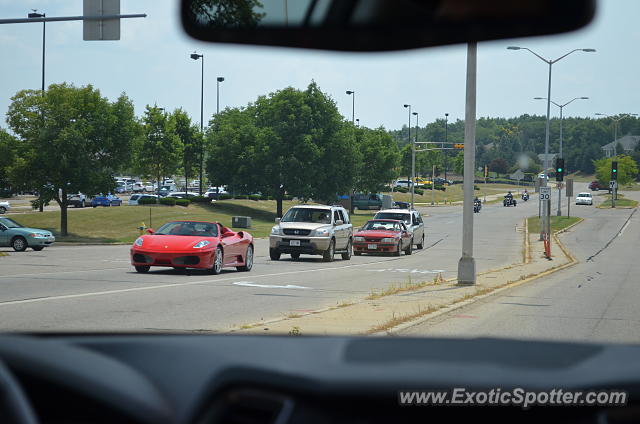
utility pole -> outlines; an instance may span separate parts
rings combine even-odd
[[[463,210],[463,222],[462,255],[458,263],[457,282],[461,285],[472,285],[476,283],[476,266],[473,254],[473,215],[474,187],[475,153],[476,109],[476,86],[477,64],[477,42],[468,43],[467,56],[466,87],[464,162],[464,170],[463,189],[464,193]]]

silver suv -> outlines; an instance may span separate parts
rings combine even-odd
[[[352,240],[353,228],[347,211],[341,206],[307,205],[301,205],[290,208],[281,219],[276,218],[276,225],[272,228],[270,238],[270,259],[279,260],[282,253],[290,254],[293,259],[298,259],[301,254],[322,255],[325,262],[332,262],[335,254],[340,252],[343,260],[350,260],[352,253]]]

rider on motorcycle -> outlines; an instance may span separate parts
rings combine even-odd
[[[514,198],[513,197],[513,196],[511,192],[510,190],[507,195],[506,194],[505,198],[510,199]]]

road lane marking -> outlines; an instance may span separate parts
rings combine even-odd
[[[239,281],[241,282],[237,282],[231,283],[234,285],[250,287],[267,288],[273,288],[296,289],[313,289],[309,287],[308,287],[293,285],[290,284],[286,285],[277,285],[259,284],[251,282],[245,281]]]
[[[381,269],[369,269],[365,271],[370,272],[380,272],[403,273],[412,273],[429,274],[433,274],[442,273],[446,271],[444,270],[426,270],[412,269],[385,268]]]

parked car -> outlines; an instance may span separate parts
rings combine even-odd
[[[12,208],[9,202],[7,201],[1,201],[0,204],[0,214],[4,214],[5,213]]]
[[[367,210],[380,210],[382,207],[382,195],[378,194],[371,194],[356,193],[353,197],[353,205],[354,209]]]
[[[407,256],[412,254],[412,235],[402,220],[376,219],[368,221],[361,229],[354,234],[354,255],[360,255],[363,253],[390,253],[398,257],[403,250]]]
[[[429,185],[432,183],[430,179],[422,178],[423,177],[418,177],[416,178],[415,179],[415,183],[418,185]]]
[[[161,196],[161,197],[165,197],[169,195],[169,194],[177,191],[177,188],[175,184],[166,184],[161,186],[157,194]]]
[[[413,183],[409,180],[397,180],[395,183],[395,187],[403,187],[410,188]]]
[[[377,212],[372,219],[400,220],[404,222],[407,228],[411,232],[413,243],[419,249],[423,249],[424,245],[425,235],[424,222],[419,212],[415,210],[403,209],[387,209]]]
[[[252,234],[244,231],[235,232],[215,222],[187,221],[176,221],[165,224],[156,231],[148,230],[149,235],[144,235],[136,239],[130,251],[131,263],[139,273],[148,272],[151,266],[173,267],[174,269],[195,268],[208,270],[211,274],[219,274],[223,267],[234,267],[239,271],[251,271],[253,264],[254,250]]]
[[[139,182],[137,182],[132,185],[132,192],[137,193],[139,193],[145,191],[145,188],[143,184]]]
[[[289,209],[281,219],[276,218],[276,225],[272,228],[269,240],[270,244],[270,260],[279,260],[282,253],[289,253],[293,259],[298,259],[301,254],[322,255],[325,262],[333,261],[335,253],[341,253],[342,259],[347,260],[351,259],[353,227],[347,211],[341,206],[307,205],[299,205]]]
[[[128,191],[128,185],[123,181],[119,181],[115,184],[117,184],[115,190],[116,193],[124,193]]]
[[[86,195],[85,195],[81,193],[74,193],[76,194],[72,194],[68,195],[68,205],[77,208],[83,208],[86,206],[87,200]]]
[[[595,180],[596,181],[592,181],[589,185],[588,188],[593,191],[597,191],[601,189],[605,189],[608,190],[609,188],[609,187],[602,184],[599,181]]]
[[[29,247],[36,251],[40,251],[45,247],[50,246],[55,242],[55,238],[51,232],[47,230],[25,227],[10,218],[0,217],[0,246],[7,246],[11,247],[16,251],[24,251]]]
[[[211,187],[204,193],[204,197],[206,197],[212,199],[217,199],[219,195],[224,194],[228,194],[228,193],[224,187],[218,187],[216,193],[216,187]]]
[[[94,197],[91,202],[91,206],[94,208],[101,206],[107,207],[114,206],[122,206],[122,200],[116,196],[112,195],[102,196],[104,195],[100,195]]]
[[[542,172],[538,174],[538,179],[545,179],[545,174]],[[546,176],[546,180],[548,180],[549,179],[549,175],[547,174]]]
[[[182,198],[190,198],[199,196],[199,194],[194,192],[173,192],[169,194],[165,197]]]
[[[156,191],[155,190],[155,186],[153,183],[149,182],[145,182],[143,185],[144,187],[144,191],[148,193]]]
[[[576,205],[593,205],[593,198],[591,193],[586,192],[582,192],[577,195],[575,202]]]
[[[133,194],[129,199],[127,203],[130,206],[136,206],[140,205],[140,200],[148,198],[157,199],[158,197],[157,195],[149,194]]]

